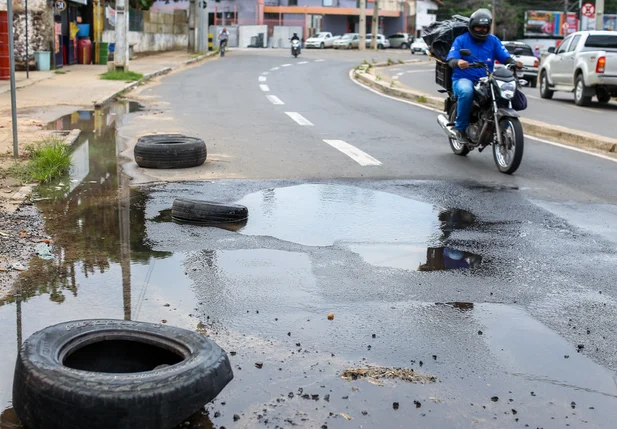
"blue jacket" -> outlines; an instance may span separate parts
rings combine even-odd
[[[447,61],[454,59],[462,59],[470,63],[478,61],[485,62],[488,66],[491,73],[494,68],[494,60],[496,59],[504,65],[510,57],[510,54],[497,37],[491,34],[485,41],[481,42],[475,41],[468,32],[456,38],[447,57]],[[486,71],[481,68],[466,69],[454,68],[452,82],[465,77],[475,83],[482,77],[486,76]],[[460,53],[460,49],[468,49],[472,52],[472,57],[462,57]]]

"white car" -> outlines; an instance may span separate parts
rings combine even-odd
[[[359,34],[357,33],[348,33],[344,35],[339,39],[334,41],[333,46],[336,49],[351,49],[353,46],[353,42],[355,41],[359,41]]]
[[[377,37],[377,45],[378,49],[385,49],[390,47],[390,41],[382,34],[378,34]],[[367,33],[366,36],[366,47],[368,48],[371,46],[372,34],[373,33]]]
[[[335,40],[331,32],[320,32],[311,37],[307,39],[304,45],[307,48],[318,48],[322,49],[327,48],[332,48]]]
[[[520,74],[528,81],[530,87],[536,87],[537,83],[537,79],[540,62],[538,58],[534,56],[532,48],[528,45],[522,42],[504,41],[503,44],[514,59],[523,63],[524,67]],[[496,63],[496,69],[504,66]],[[518,49],[520,50],[518,56],[514,51]]]
[[[428,46],[424,41],[422,38],[417,38],[412,44],[410,49],[411,53],[412,54],[419,53],[423,53],[427,55]]]

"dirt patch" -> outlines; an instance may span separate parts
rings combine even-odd
[[[396,368],[376,367],[367,367],[365,368],[354,368],[344,370],[341,374],[341,378],[350,381],[365,379],[370,382],[379,383],[378,380],[383,379],[396,379],[417,384],[422,384],[433,383],[438,381],[437,377],[419,373],[411,369]]]

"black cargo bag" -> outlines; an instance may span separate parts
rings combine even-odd
[[[512,107],[514,110],[519,111],[525,110],[527,107],[527,99],[525,94],[517,87],[515,94],[511,101]]]
[[[441,61],[446,61],[447,56],[455,39],[468,31],[468,24],[464,17],[455,17],[455,18],[430,24],[423,32],[423,39],[428,46],[431,54]]]

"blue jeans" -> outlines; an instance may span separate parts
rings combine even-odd
[[[456,129],[458,130],[465,131],[468,126],[473,102],[474,92],[474,85],[472,81],[464,77],[453,82],[453,88],[455,96],[458,98],[457,108]]]

